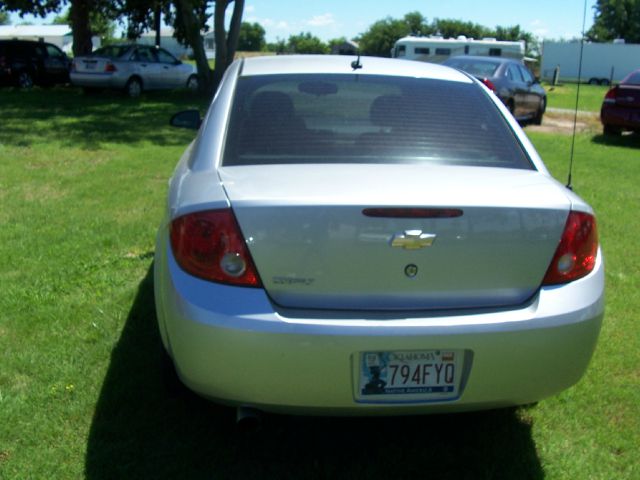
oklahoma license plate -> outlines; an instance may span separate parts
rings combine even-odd
[[[391,401],[422,400],[451,400],[457,398],[461,374],[463,352],[458,350],[426,350],[418,351],[363,352],[360,357],[359,393],[360,399],[367,400],[386,398]]]

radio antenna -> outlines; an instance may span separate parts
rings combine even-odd
[[[575,104],[572,139],[570,153],[570,162],[567,182],[566,187],[571,190],[573,189],[572,184],[572,170],[574,154],[575,143],[577,124],[578,109],[582,70],[584,44],[587,6],[587,0],[584,0],[583,21],[582,26],[580,48],[579,59],[578,78]]]

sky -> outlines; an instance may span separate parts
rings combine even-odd
[[[310,32],[325,41],[342,36],[352,38],[366,31],[371,24],[386,17],[401,18],[408,12],[418,11],[430,21],[436,18],[470,21],[488,27],[516,25],[542,39],[576,38],[580,36],[584,9],[584,0],[545,0],[529,1],[507,0],[390,0],[380,1],[354,0],[323,0],[314,2],[301,0],[246,0],[243,21],[258,22],[265,28],[267,42],[273,42],[303,32]],[[586,30],[593,24],[593,6],[596,0],[587,0]],[[37,23],[46,23],[52,19],[37,19],[26,17],[22,20]],[[12,15],[12,23],[21,21],[16,15]]]

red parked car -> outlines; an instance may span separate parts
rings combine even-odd
[[[628,130],[640,132],[640,69],[633,72],[623,79],[620,84],[611,88],[607,93],[603,101],[601,112],[601,120],[605,134],[613,134],[618,135],[624,130]]]

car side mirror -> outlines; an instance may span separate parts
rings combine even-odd
[[[170,120],[170,125],[175,127],[182,128],[198,130],[202,122],[199,111],[194,109],[179,112],[173,115]]]

